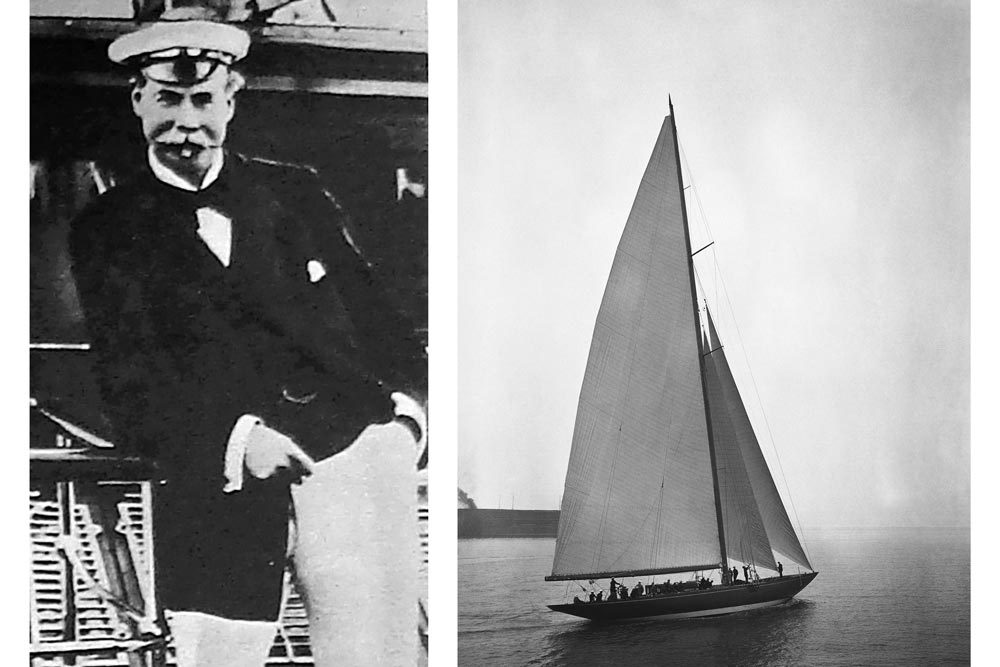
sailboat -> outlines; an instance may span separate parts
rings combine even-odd
[[[710,313],[699,308],[673,107],[671,102],[621,237],[596,322],[578,406],[561,510],[552,571],[546,581],[647,578],[623,600],[616,582],[608,599],[548,605],[552,610],[598,621],[653,617],[677,618],[720,615],[786,603],[817,577],[788,516],[760,448]],[[668,577],[687,573],[698,581],[670,582]]]

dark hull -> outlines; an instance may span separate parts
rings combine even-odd
[[[766,579],[751,585],[743,584],[677,593],[631,600],[548,605],[550,609],[596,621],[609,621],[655,617],[687,618],[720,615],[777,605],[790,600],[815,578],[818,573],[811,573]]]

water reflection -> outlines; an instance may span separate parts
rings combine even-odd
[[[561,582],[543,582],[552,562],[554,540],[459,540],[458,658],[463,667],[493,666],[662,665],[837,667],[860,665],[959,667],[969,665],[970,574],[968,530],[890,530],[866,531],[833,529],[817,533],[811,548],[813,561],[821,565],[822,574],[791,603],[777,607],[712,619],[650,620],[602,626],[547,610],[546,603],[570,600],[575,591]]]
[[[808,634],[804,631],[815,615],[814,602],[796,599],[782,606],[715,618],[676,620],[661,619],[601,625],[584,621],[565,625],[565,629],[554,630],[546,637],[544,652],[531,665],[561,665],[656,664],[748,667],[808,664],[803,638]]]

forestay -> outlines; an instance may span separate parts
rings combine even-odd
[[[729,557],[746,562],[751,555],[756,564],[775,569],[771,549],[811,571],[811,566],[793,528],[762,453],[734,379],[710,314],[706,309],[709,336],[708,349],[712,351],[706,358],[706,377],[709,389],[709,402],[713,423],[713,433],[719,465],[720,494],[730,497],[730,502],[724,502],[723,520]],[[743,480],[749,483],[752,492],[748,497]],[[755,528],[761,522],[764,535]],[[726,427],[716,426],[719,421],[725,421]]]

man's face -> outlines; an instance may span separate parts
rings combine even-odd
[[[211,164],[211,154],[206,149],[222,146],[225,139],[227,126],[234,114],[234,92],[227,88],[228,72],[224,67],[218,67],[207,80],[191,86],[162,83],[149,79],[143,86],[132,91],[133,112],[140,118],[144,135],[148,143],[162,162],[180,175],[200,178]]]

